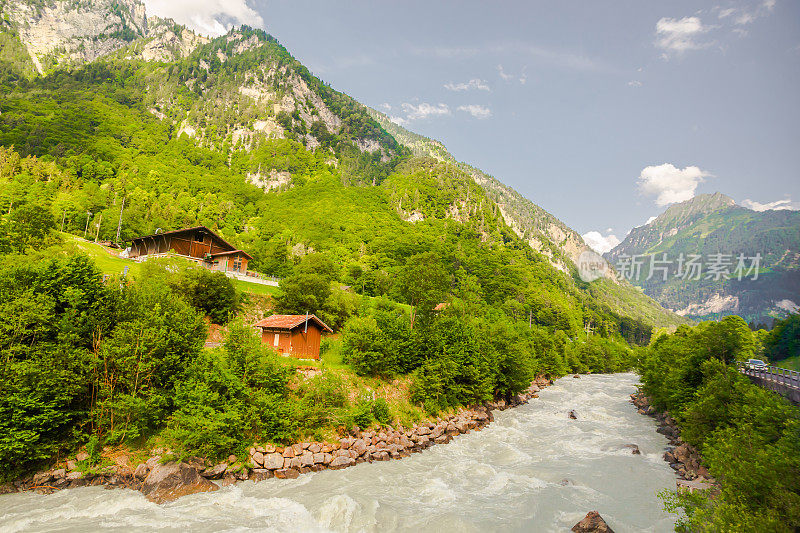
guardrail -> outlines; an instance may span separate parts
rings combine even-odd
[[[800,372],[771,365],[758,369],[752,368],[748,368],[747,364],[743,362],[737,362],[740,371],[746,375],[781,384],[787,388],[800,389]]]

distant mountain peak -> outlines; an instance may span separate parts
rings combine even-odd
[[[665,212],[660,215],[645,225],[652,227],[661,227],[678,228],[691,223],[697,219],[708,214],[727,210],[735,206],[735,201],[730,197],[719,192],[708,194],[700,194],[686,201],[668,207]]]

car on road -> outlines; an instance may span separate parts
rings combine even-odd
[[[748,359],[745,364],[745,368],[753,370],[767,370],[767,365],[763,360],[757,359]]]

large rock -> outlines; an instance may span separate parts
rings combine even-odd
[[[573,526],[571,530],[576,533],[613,533],[613,531],[607,524],[597,511],[592,511],[587,514],[585,518],[575,525]]]
[[[339,469],[348,467],[356,463],[351,457],[338,456],[333,459],[329,465],[331,469]]]
[[[162,503],[175,500],[180,497],[191,494],[218,490],[218,486],[201,476],[197,469],[184,463],[157,464],[150,472],[142,484],[140,491],[150,500],[156,503]]]
[[[264,461],[263,465],[265,469],[275,470],[283,468],[284,458],[281,454],[277,453],[270,453],[264,457]]]
[[[358,439],[351,445],[350,450],[356,453],[357,456],[363,455],[367,449],[367,443],[362,439]]]
[[[626,444],[622,446],[625,448],[630,449],[632,454],[635,455],[640,455],[641,453],[640,449],[639,449],[638,445],[634,444]]]
[[[212,467],[207,468],[201,472],[201,476],[211,479],[220,479],[225,473],[228,467],[228,463],[224,462],[216,465]]]

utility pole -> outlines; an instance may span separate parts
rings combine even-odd
[[[87,234],[88,230],[89,221],[92,214],[90,211],[87,211],[87,218],[86,222],[84,235],[84,239],[86,239]]]
[[[529,310],[529,329],[532,329],[532,310],[533,309]]]
[[[122,202],[119,218],[117,230],[116,234],[115,243],[119,244],[121,228],[122,216],[124,210],[125,202],[126,197],[123,197]]]
[[[96,232],[95,243],[97,243],[99,238],[99,233],[102,220],[102,216],[103,214],[101,211],[99,220],[96,226],[97,230]]]

